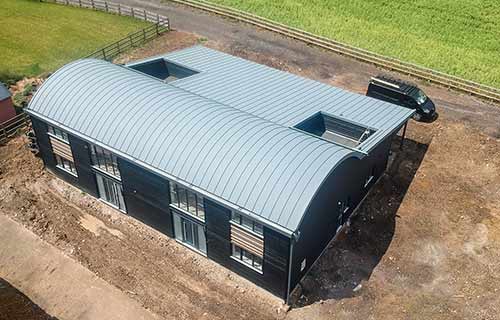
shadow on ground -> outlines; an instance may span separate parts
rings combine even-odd
[[[8,282],[2,278],[0,278],[0,320],[56,320],[58,319],[49,315],[25,295],[14,287]]]
[[[406,139],[402,150],[400,150],[400,139],[395,139],[392,148],[393,159],[387,171],[379,181],[351,219],[351,226],[335,240],[331,242],[326,250],[307,275],[303,278],[299,287],[294,294],[295,298],[291,307],[302,307],[322,300],[350,298],[360,293],[356,289],[358,285],[369,279],[374,269],[378,264],[386,252],[392,240],[395,230],[398,210],[415,175],[427,151],[430,141],[426,144]]]

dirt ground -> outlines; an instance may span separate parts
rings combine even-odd
[[[57,320],[56,318],[52,317],[34,303],[25,295],[14,287],[4,279],[0,278],[0,320]]]
[[[394,162],[359,209],[350,229],[333,243],[302,282],[302,289],[290,311],[286,312],[279,300],[227,270],[190,251],[138,222],[106,206],[46,172],[41,161],[26,150],[23,138],[17,138],[0,148],[0,212],[18,221],[77,260],[100,277],[127,293],[147,308],[161,316],[172,316],[181,319],[500,319],[500,141],[494,126],[485,118],[482,127],[479,114],[464,120],[451,110],[441,109],[439,119],[432,124],[410,123],[403,151],[396,142],[393,147]],[[171,33],[120,59],[121,62],[200,43],[285,70],[328,82],[337,81],[321,73],[325,70],[294,62],[282,61],[268,55],[181,32]]]

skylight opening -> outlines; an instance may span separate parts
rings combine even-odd
[[[304,131],[328,141],[351,148],[355,148],[368,139],[377,130],[357,124],[351,122],[334,116],[320,112],[296,125],[295,128]]]
[[[189,68],[179,65],[169,61],[162,58],[158,58],[158,59],[141,63],[130,65],[129,68],[133,69],[151,76],[161,80],[167,83],[180,79],[184,78],[200,73]]]

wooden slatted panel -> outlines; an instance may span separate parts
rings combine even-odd
[[[73,162],[74,162],[72,153],[71,148],[69,144],[61,141],[51,136],[49,136],[49,137],[52,147],[54,153],[64,158]]]
[[[263,239],[245,230],[244,229],[233,224],[231,224],[231,242],[248,251],[262,258],[264,254],[264,244]]]

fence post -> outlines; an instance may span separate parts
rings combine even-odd
[[[134,14],[134,9],[135,8],[131,7],[131,16],[134,17],[135,17]]]
[[[133,47],[134,46],[133,43],[132,34],[129,35],[130,46]]]
[[[78,0],[79,4],[79,7],[82,7],[82,3],[81,0]]]
[[[159,32],[159,23],[156,23],[156,31],[157,35],[161,34]]]
[[[118,6],[118,14],[121,15],[121,7],[119,3]]]
[[[144,11],[144,20],[147,21],[147,12],[144,8],[143,13]]]
[[[102,53],[104,60],[107,60],[106,55],[105,49],[103,47],[102,52]]]
[[[143,37],[145,43],[146,40],[146,30],[144,27],[143,32]]]
[[[93,10],[94,9],[95,11],[95,7],[94,0],[91,0],[91,5]]]
[[[105,11],[108,12],[109,12],[108,6],[108,2],[106,1],[104,2],[105,6]]]
[[[159,25],[160,21],[159,14],[157,12],[157,22]]]

